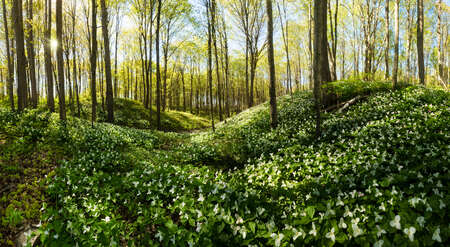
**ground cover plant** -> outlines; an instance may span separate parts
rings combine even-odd
[[[262,105],[245,112],[219,125],[215,133],[209,131],[192,134],[181,134],[139,130],[106,124],[96,124],[94,128],[82,120],[70,119],[64,127],[52,122],[31,127],[49,132],[33,137],[46,145],[56,145],[63,137],[64,143],[59,166],[45,182],[45,197],[40,207],[42,225],[38,231],[40,244],[47,246],[108,246],[112,245],[145,246],[193,246],[224,245],[274,246],[305,245],[421,246],[445,245],[449,236],[448,213],[449,198],[448,194],[450,145],[448,146],[450,109],[448,92],[417,87],[408,87],[397,91],[374,91],[371,96],[341,112],[335,111],[325,113],[324,132],[318,141],[315,137],[312,112],[313,103],[310,92],[300,92],[282,99],[280,105],[280,127],[272,131],[267,123],[268,115],[267,105]],[[13,121],[27,123],[27,118],[46,118],[40,112],[32,112],[19,117],[2,111],[2,121],[9,130],[2,129],[2,133],[13,133]],[[22,218],[9,211],[3,219],[9,223]],[[13,204],[9,208],[22,210]],[[31,131],[22,136],[33,136]]]

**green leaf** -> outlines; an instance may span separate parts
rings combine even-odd
[[[314,206],[311,206],[307,207],[305,211],[306,211],[307,215],[312,219],[314,216],[315,211],[315,207]]]

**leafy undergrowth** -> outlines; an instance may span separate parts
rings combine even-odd
[[[82,121],[70,120],[66,125],[65,146],[74,154],[56,170],[56,174],[48,183],[40,240],[46,246],[196,246],[300,246],[304,245],[327,246],[338,244],[349,246],[400,246],[445,245],[449,240],[449,179],[450,147],[449,143],[450,97],[449,92],[412,87],[396,91],[379,92],[341,113],[324,113],[324,132],[318,141],[314,137],[313,102],[310,93],[299,93],[280,99],[280,127],[273,131],[269,130],[267,105],[263,105],[243,113],[219,126],[216,133],[206,132],[192,135],[135,130],[106,124],[97,124],[94,129]]]
[[[145,108],[141,102],[128,99],[117,98],[114,103],[115,124],[123,126],[141,129],[155,129],[157,124],[156,119],[156,110],[154,106],[151,110],[152,114],[150,117],[150,110]],[[206,128],[210,126],[210,122],[209,119],[185,112],[175,111],[170,110],[170,111],[161,112],[161,125],[164,131],[175,131],[173,132],[187,131]],[[90,119],[91,109],[91,103],[83,100],[81,115],[85,119]],[[98,111],[98,121],[102,122],[106,122],[106,118],[107,114],[99,104]],[[75,108],[71,115],[75,116],[76,114]]]

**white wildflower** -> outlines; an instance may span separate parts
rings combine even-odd
[[[398,215],[396,215],[394,219],[395,220],[390,221],[390,226],[399,230],[401,229],[400,218],[402,218]]]
[[[333,226],[330,231],[331,232],[326,233],[326,238],[328,238],[333,242],[335,242],[335,233],[334,235],[335,231]]]
[[[440,235],[440,228],[438,227],[434,232],[432,238],[432,240],[439,242],[439,243],[442,242]]]
[[[417,230],[413,227],[408,227],[410,228],[405,228],[404,231],[405,234],[409,236],[408,237],[411,242],[414,241],[414,235],[416,231]]]

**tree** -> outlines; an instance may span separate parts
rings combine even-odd
[[[316,136],[319,137],[321,133],[321,111],[322,105],[321,101],[322,95],[321,89],[323,82],[331,82],[331,76],[329,68],[329,64],[327,50],[328,41],[327,40],[327,1],[314,1],[314,54],[313,63],[314,91],[315,105],[316,117]]]
[[[13,62],[11,56],[11,52],[9,38],[9,32],[7,14],[6,5],[5,0],[2,0],[3,10],[3,17],[5,33],[6,53],[7,59],[8,77],[7,82],[7,86],[9,98],[10,105],[12,110],[14,110],[14,93],[13,84],[14,80],[13,76],[14,72],[14,67]]]
[[[388,80],[390,75],[389,70],[389,60],[390,40],[390,36],[389,17],[390,13],[389,12],[389,5],[390,1],[388,0],[384,0],[386,1],[385,4],[385,30],[386,34],[385,39],[386,44],[385,53],[385,79]]]
[[[57,64],[58,70],[59,92],[59,113],[60,119],[64,121],[66,120],[65,99],[65,92],[64,69],[63,52],[62,31],[62,0],[56,0],[56,24],[57,48]]]
[[[33,3],[31,0],[27,0],[27,11],[28,15],[27,22],[27,28],[26,43],[28,55],[29,74],[31,85],[31,103],[33,108],[36,108],[38,103],[37,84],[36,74],[35,57],[34,39],[33,26],[34,25],[33,18]]]
[[[24,38],[23,17],[22,0],[13,0],[13,13],[14,27],[16,43],[16,61],[17,65],[16,74],[18,86],[17,85],[18,107],[18,111],[23,111],[27,106],[27,85],[26,62],[25,49]]]
[[[51,113],[55,111],[54,93],[53,76],[52,62],[51,45],[51,41],[52,13],[52,8],[51,6],[52,0],[46,0],[46,21],[44,45],[45,68],[46,73],[47,85],[47,106]]]
[[[209,88],[210,110],[211,118],[211,122],[212,130],[215,131],[214,119],[213,104],[213,95],[212,88],[213,90],[212,84],[213,82],[212,73],[212,27],[210,13],[211,8],[211,4],[209,0],[204,0],[205,8],[206,6],[207,24],[207,33],[208,39],[207,43],[208,55],[207,75]]]
[[[91,69],[90,74],[91,72],[91,88],[92,108],[92,123],[96,121],[96,108],[97,104],[96,87],[96,78],[97,48],[98,50],[97,43],[97,9],[96,0],[91,0],[92,6],[92,19],[91,30],[91,54],[90,59]]]
[[[157,129],[160,130],[161,128],[161,90],[160,86],[161,82],[160,53],[160,29],[161,3],[162,5],[161,0],[158,0],[157,14],[156,29],[156,36],[155,40],[156,44],[156,85],[156,94],[157,100],[156,98],[157,114]]]
[[[266,9],[268,20],[267,30],[268,50],[269,75],[270,85],[270,109],[271,127],[276,128],[278,123],[277,114],[276,90],[275,67],[274,57],[273,36],[273,23],[272,4],[272,0],[266,0]]]
[[[108,19],[108,12],[105,0],[101,0],[102,24],[102,30],[104,45],[105,53],[104,53],[106,81],[106,92],[107,116],[107,121],[113,124],[114,120],[114,107],[113,90],[112,79],[111,68],[110,47],[108,27],[109,22]]]
[[[399,50],[399,4],[400,0],[395,0],[395,17],[394,40],[394,53],[393,82],[393,87],[396,88],[397,86],[398,74],[398,70]]]
[[[417,0],[417,43],[418,61],[419,75],[420,83],[425,86],[425,78],[424,64],[424,60],[423,33],[424,22],[423,17],[423,0]]]

